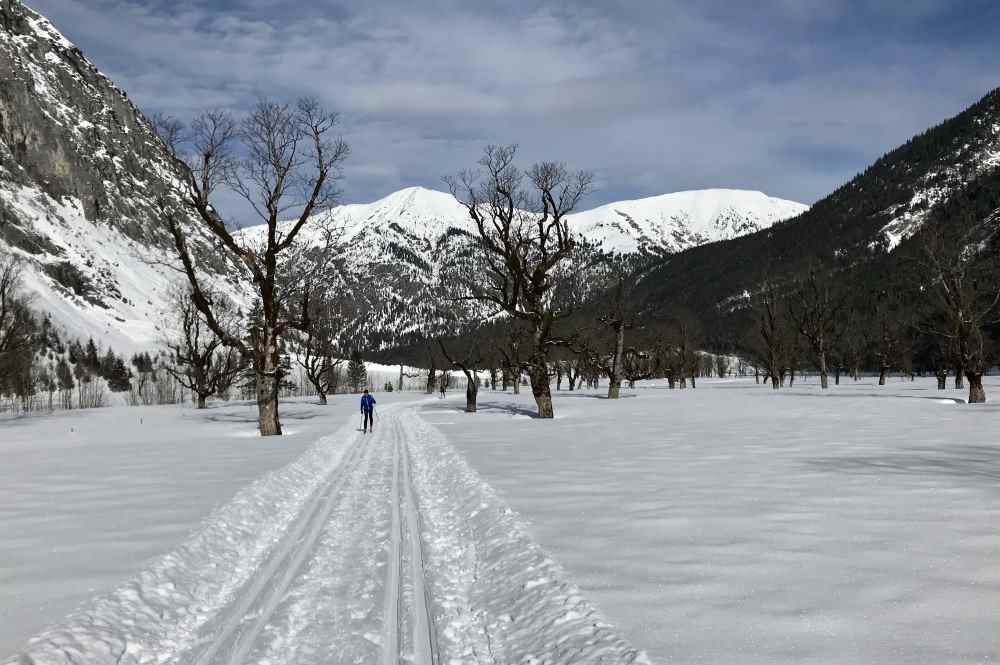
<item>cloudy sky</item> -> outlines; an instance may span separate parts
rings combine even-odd
[[[346,201],[369,201],[410,184],[442,188],[441,177],[473,163],[486,143],[519,143],[526,161],[557,159],[595,172],[598,188],[586,206],[685,189],[723,187],[759,189],[770,194],[811,204],[910,136],[963,109],[1000,83],[999,4],[993,0],[873,0],[649,1],[608,0],[471,2],[467,0],[375,0],[348,2],[313,0],[26,0],[47,16],[146,111],[163,111],[184,118],[209,107],[227,107],[239,112],[261,95],[289,99],[305,94],[318,96],[344,115],[343,130],[353,149],[344,184]]]

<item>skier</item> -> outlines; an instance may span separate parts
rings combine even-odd
[[[361,398],[361,412],[363,415],[363,430],[366,434],[369,430],[373,431],[374,424],[373,417],[374,406],[376,401],[366,388]]]

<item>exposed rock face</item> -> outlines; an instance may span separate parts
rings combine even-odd
[[[165,239],[161,230],[146,222],[155,217],[155,197],[162,192],[176,171],[163,147],[155,137],[146,121],[125,95],[44,19],[15,0],[3,0],[3,34],[0,38],[0,138],[0,160],[6,180],[35,185],[53,199],[73,198],[79,201],[87,220],[107,222],[137,240]]]
[[[73,44],[64,38],[46,19],[16,0],[0,0],[0,249],[19,254],[29,262],[28,284],[35,293],[38,308],[47,311],[74,334],[97,337],[124,350],[137,347],[135,337],[151,341],[161,314],[161,294],[176,277],[144,264],[146,258],[166,258],[170,243],[156,200],[170,190],[182,167],[173,160],[144,117],[120,89],[96,69]],[[191,220],[193,243],[206,255],[207,244]]]

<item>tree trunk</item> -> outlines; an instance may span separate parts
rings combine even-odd
[[[609,382],[608,399],[618,399],[620,396],[620,390],[622,379],[622,367],[624,351],[624,337],[625,327],[622,322],[615,323],[615,347],[609,374]]]
[[[692,389],[696,389],[696,375],[692,373],[691,378],[691,387]]]
[[[835,385],[840,385],[840,378],[841,370],[839,364],[837,364],[834,369]]]
[[[196,409],[206,409],[207,407],[206,401],[208,396],[202,393],[197,393],[197,404]]]
[[[401,363],[400,368],[397,389],[401,393],[403,390],[404,368]],[[325,404],[325,400],[321,400],[321,404]]]
[[[879,375],[879,380],[878,385],[883,386],[886,384],[887,367],[883,366],[880,366]]]
[[[982,381],[982,374],[970,371],[966,371],[966,375],[969,385],[969,393],[968,402],[969,404],[986,402],[986,395]]]
[[[256,362],[256,388],[259,417],[259,428],[261,436],[282,435],[278,411],[278,398],[279,382],[277,378],[278,362],[277,344],[272,344],[267,353],[257,355],[260,362]]]
[[[955,389],[964,389],[964,383],[963,379],[964,369],[960,367],[956,367],[955,372]]]
[[[773,390],[777,390],[781,387],[779,378],[776,376],[772,374],[771,379],[772,388]]]
[[[674,377],[673,376],[669,376],[667,377],[668,381],[668,388],[672,390],[677,388],[676,387],[676,382]]]
[[[478,380],[473,376],[467,375],[467,379],[466,398],[467,402],[465,411],[468,413],[476,413],[477,409]]]
[[[620,381],[616,382],[613,378],[609,383],[608,393],[607,395],[608,399],[620,399]]]
[[[556,368],[557,388],[558,391],[562,391],[563,372],[561,367],[557,364]]]
[[[520,375],[520,371],[513,373],[513,379],[512,383],[513,389],[513,395],[520,395],[520,381],[521,377]]]
[[[940,369],[936,372],[937,386],[938,390],[945,390],[947,386],[947,370]]]
[[[544,362],[537,362],[532,368],[529,376],[533,395],[538,409],[538,417],[548,419],[554,418],[554,413],[549,382],[549,378],[547,368]]]
[[[821,351],[818,355],[820,376],[821,385],[821,389],[828,389],[829,384],[828,381],[828,375],[825,352]]]
[[[425,393],[429,395],[434,393],[434,391],[436,380],[436,369],[433,364],[432,364],[428,372],[428,376],[425,388]]]
[[[491,390],[495,392],[497,388],[497,371],[494,367],[489,369],[490,382],[490,386]]]
[[[320,406],[321,405],[327,405],[327,397],[326,393],[322,391],[318,391],[318,397]]]

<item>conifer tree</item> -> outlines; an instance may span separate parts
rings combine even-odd
[[[348,382],[355,393],[359,392],[367,385],[367,371],[360,351],[356,350],[352,352],[347,372],[348,376]]]

